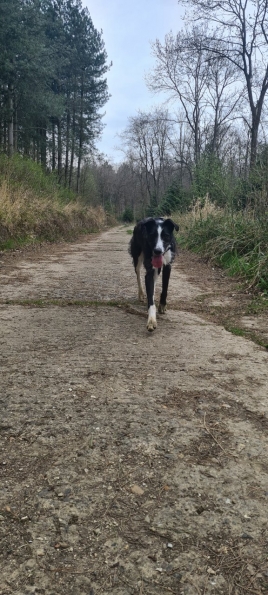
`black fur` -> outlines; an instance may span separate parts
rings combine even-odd
[[[158,311],[163,314],[166,309],[166,300],[171,269],[171,265],[174,260],[176,252],[176,242],[173,234],[174,230],[178,231],[179,227],[171,219],[155,218],[151,217],[138,222],[134,229],[132,238],[130,242],[129,249],[137,276],[139,291],[139,298],[142,299],[142,291],[140,277],[140,269],[143,262],[146,271],[145,278],[145,282],[148,305],[148,310],[153,307],[149,314],[147,325],[148,330],[152,331],[156,326],[156,318],[154,314],[154,292],[156,277],[162,271],[162,291]]]

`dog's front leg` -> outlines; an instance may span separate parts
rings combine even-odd
[[[145,276],[145,282],[148,304],[148,313],[147,330],[152,331],[156,328],[157,324],[156,319],[156,309],[154,301],[155,276],[154,268],[150,268],[147,272]]]
[[[144,294],[141,281],[141,268],[143,264],[143,253],[141,253],[138,258],[138,261],[136,266],[135,269],[137,277],[138,289],[138,295],[139,301],[143,301],[144,297]]]
[[[162,290],[160,298],[160,304],[159,302],[158,312],[162,314],[166,313],[166,302],[168,289],[169,281],[171,270],[171,265],[169,264],[163,266],[162,277]]]

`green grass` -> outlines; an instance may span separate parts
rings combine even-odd
[[[257,295],[250,303],[247,308],[246,315],[251,315],[260,314],[268,309],[268,297],[265,297],[265,293],[264,295]]]
[[[248,334],[246,330],[238,327],[230,326],[226,326],[226,330],[227,330],[233,334],[237,336],[245,337]]]
[[[256,332],[248,330],[244,328],[241,328],[237,326],[233,326],[228,324],[224,324],[225,330],[226,330],[236,336],[242,337],[248,339],[265,348],[266,349],[268,349],[268,343]]]
[[[184,246],[194,251],[202,254],[227,270],[230,275],[238,277],[250,286],[268,294],[268,216],[260,220],[255,218],[253,213],[241,213],[231,214],[227,211],[219,210],[202,218],[194,219],[189,217],[188,225],[185,225],[179,242]]]
[[[26,235],[25,237],[9,238],[6,240],[1,240],[1,237],[0,240],[0,249],[4,251],[9,250],[14,250],[19,248],[23,248],[24,246],[28,246],[34,243],[35,241],[36,240],[32,237]],[[40,240],[41,242],[41,237]]]

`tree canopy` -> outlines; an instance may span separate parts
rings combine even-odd
[[[79,187],[81,164],[83,158],[93,147],[102,130],[101,109],[109,98],[105,75],[109,67],[102,34],[95,29],[88,10],[82,7],[81,0],[1,0],[0,8],[0,149],[10,155],[15,151],[28,156],[58,172],[60,178],[69,186],[72,182],[74,163],[76,163],[76,186]]]
[[[268,89],[268,5],[267,0],[223,0],[219,2],[212,0],[179,0],[187,9],[192,8],[192,12],[188,15],[193,22],[203,23],[207,29],[206,42],[202,44],[203,48],[216,56],[226,60],[235,67],[238,76],[244,84],[247,107],[244,116],[244,120],[248,127],[251,142],[250,147],[250,157],[251,169],[255,166],[257,155],[257,149],[259,132],[265,99]]]

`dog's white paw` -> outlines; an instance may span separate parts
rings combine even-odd
[[[148,313],[147,330],[151,332],[155,329],[157,325],[156,318],[156,307],[157,306],[153,305],[149,307]]]
[[[155,318],[149,318],[147,324],[147,330],[151,332],[155,330],[157,326],[157,323]]]
[[[161,314],[165,314],[167,310],[167,306],[162,304],[159,304],[158,311]]]

